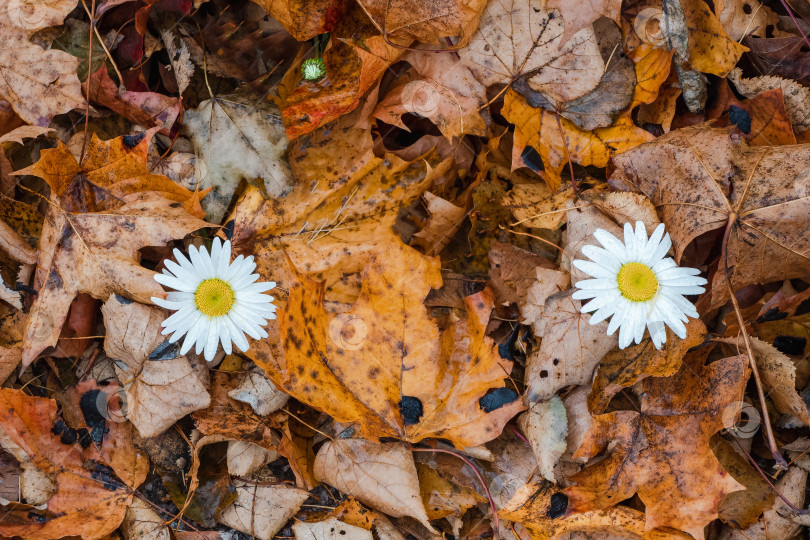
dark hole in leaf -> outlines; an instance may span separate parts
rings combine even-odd
[[[133,148],[139,144],[143,140],[146,135],[145,131],[140,133],[131,135],[126,135],[122,137],[122,143],[128,148]]]
[[[802,315],[807,313],[810,312],[810,299],[807,299],[800,303],[795,312],[795,315]]]
[[[757,319],[757,322],[765,322],[779,320],[786,318],[788,314],[779,310],[778,308],[770,308],[767,312]]]
[[[131,304],[133,301],[115,293],[115,297],[118,302],[122,304]]]
[[[514,390],[502,386],[501,388],[491,389],[484,396],[479,399],[479,404],[483,410],[487,413],[491,412],[517,399],[518,395]]]
[[[744,134],[749,134],[751,130],[751,116],[747,111],[735,105],[731,105],[729,108],[729,119],[731,123],[736,125]]]
[[[534,171],[544,171],[544,166],[542,162],[541,156],[535,148],[531,146],[526,146],[523,150],[521,154],[521,159],[526,165],[528,167]]]
[[[549,507],[547,511],[547,517],[554,519],[564,515],[567,509],[568,503],[568,497],[564,494],[559,492],[552,494]]]
[[[403,396],[400,402],[400,410],[403,420],[405,426],[413,425],[418,423],[423,413],[423,405],[419,399],[411,396]]]
[[[803,337],[782,335],[775,338],[773,344],[780,352],[790,355],[799,355],[803,354],[807,343],[807,339]]]
[[[179,354],[179,342],[171,343],[167,340],[165,340],[152,351],[147,359],[154,361],[168,360],[177,358]]]
[[[235,220],[231,219],[233,220],[228,221],[224,226],[224,231],[228,240],[231,240],[233,236],[235,225]]]

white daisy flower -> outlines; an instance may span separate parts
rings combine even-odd
[[[647,327],[653,343],[658,350],[666,340],[665,323],[682,339],[686,337],[685,323],[689,317],[698,318],[696,308],[684,296],[704,293],[707,280],[700,277],[698,269],[678,267],[673,259],[666,256],[671,246],[670,234],[664,234],[664,225],[660,223],[648,240],[644,223],[637,220],[635,230],[628,222],[624,226],[624,243],[605,230],[597,229],[593,234],[605,249],[592,245],[583,246],[582,253],[592,261],[574,260],[572,265],[595,278],[576,282],[573,298],[579,300],[592,299],[582,306],[581,313],[592,313],[589,324],[597,324],[612,316],[607,332],[610,336],[619,328],[619,346],[622,350],[633,342],[640,343]]]
[[[219,238],[214,238],[210,255],[205,247],[189,246],[189,260],[177,249],[173,249],[177,262],[166,260],[163,274],[155,274],[155,280],[161,284],[177,291],[167,293],[167,299],[152,297],[154,303],[167,309],[177,311],[162,322],[163,335],[173,333],[168,342],[173,343],[186,336],[179,354],[186,354],[196,342],[196,354],[203,352],[208,362],[213,360],[220,341],[226,354],[232,354],[232,342],[243,352],[250,348],[245,334],[255,339],[267,338],[268,334],[263,328],[268,319],[276,319],[275,306],[271,303],[273,297],[262,293],[275,287],[275,282],[256,282],[260,275],[252,273],[256,267],[253,256],[245,258],[241,255],[231,262],[231,242],[227,241],[223,244]]]

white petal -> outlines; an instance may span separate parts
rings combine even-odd
[[[637,242],[634,230],[630,223],[625,223],[623,228],[626,253],[629,261],[638,261],[638,255]]]
[[[222,251],[220,257],[216,270],[217,275],[221,280],[227,273],[230,265],[231,253],[231,242],[226,240],[223,245]]]
[[[196,286],[189,281],[185,281],[167,274],[158,273],[154,275],[155,281],[167,287],[180,291],[192,292],[196,290]]]
[[[586,256],[597,264],[607,269],[614,274],[618,273],[622,265],[619,259],[608,251],[593,245],[586,245],[581,248],[581,253]]]
[[[254,283],[244,287],[240,287],[240,291],[252,293],[262,293],[268,291],[272,289],[276,286],[276,283],[271,281],[272,282],[262,282]],[[273,297],[267,297],[272,298]]]
[[[210,321],[209,333],[205,337],[204,356],[207,362],[213,361],[214,357],[216,354],[220,338],[218,318],[214,316]]]
[[[616,309],[615,304],[611,304],[600,308],[595,311],[591,316],[589,320],[589,324],[594,325],[598,324],[602,322],[615,313]]]
[[[593,279],[583,280],[576,283],[576,287],[583,290],[618,290],[618,285],[615,278],[611,279]]]
[[[191,308],[185,307],[176,312],[163,321],[162,325],[171,332],[173,332],[181,328],[185,328],[184,332],[188,330],[188,324],[199,314],[198,310]]]
[[[178,264],[174,261],[168,259],[164,261],[165,269],[171,272],[180,280],[190,285],[195,289],[197,285],[201,280],[196,271],[189,271]]]
[[[679,338],[684,339],[686,338],[687,332],[684,323],[679,320],[667,319],[666,323],[673,331]]]
[[[185,306],[185,302],[181,302],[165,300],[157,297],[151,297],[151,301],[157,305],[166,309],[171,310],[178,310]]]
[[[202,329],[207,326],[206,321],[200,312],[199,316],[190,327],[180,351],[180,355],[184,355],[188,353],[195,344],[202,333]]]
[[[251,285],[261,277],[257,274],[240,274],[233,278],[230,282],[231,285],[234,290],[240,290]]]
[[[646,327],[646,315],[650,308],[649,304],[646,302],[637,304],[636,313],[636,319],[634,323],[634,340],[637,345],[642,341]]]
[[[234,344],[238,347],[240,351],[244,352],[248,350],[249,344],[242,330],[241,331],[228,315],[224,315],[223,319],[226,325],[228,325],[230,335]]]
[[[188,272],[198,276],[198,277],[202,277],[199,273],[194,267],[190,260],[178,249],[174,247],[173,252],[175,259],[180,266]]]
[[[620,295],[619,291],[612,291],[598,296],[583,306],[581,312],[585,313],[595,311],[599,309],[616,303]]]
[[[591,276],[603,279],[611,279],[615,280],[617,273],[609,269],[594,262],[583,260],[574,260],[572,265]]]
[[[226,355],[232,354],[232,340],[231,336],[230,327],[225,320],[227,320],[226,316],[218,317],[219,332],[220,336],[220,342]]]
[[[682,295],[699,295],[705,293],[705,288],[696,286],[682,286],[680,285],[676,286],[666,285],[666,287],[670,292]]]
[[[197,249],[195,245],[190,245],[188,253],[194,267],[199,273],[203,279],[210,279],[214,277],[213,272],[208,255],[204,248]],[[201,254],[205,252],[204,256]]]
[[[604,248],[612,254],[623,264],[628,261],[627,251],[625,245],[617,238],[608,232],[602,229],[597,229],[593,234],[596,239],[601,243]]]
[[[232,309],[228,315],[234,323],[240,329],[252,338],[257,340],[263,338],[262,333],[262,328],[257,324],[251,323],[249,319],[245,318],[238,309]]]
[[[662,222],[655,230],[651,236],[648,245],[648,250],[644,260],[645,264],[652,267],[667,254],[671,246],[671,242],[669,234],[664,235],[664,226]]]
[[[197,337],[195,349],[195,354],[199,355],[202,353],[206,343],[206,339],[211,335],[212,318],[206,316],[201,319],[199,329],[200,332]]]
[[[635,228],[635,238],[637,251],[635,255],[637,260],[642,260],[647,252],[648,246],[648,242],[646,228],[642,221],[636,221]]]
[[[675,262],[672,258],[667,257],[667,258],[662,259],[653,265],[652,270],[658,275],[662,275],[667,269],[673,268],[677,266]]]
[[[603,294],[603,291],[591,290],[584,290],[578,289],[572,294],[572,298],[576,300],[581,300],[593,298]]]
[[[607,332],[608,335],[612,335],[622,324],[628,315],[631,303],[622,298],[617,302],[616,313],[611,320],[608,327]]]
[[[631,344],[633,337],[632,330],[631,326],[633,321],[632,314],[628,314],[627,318],[619,328],[619,341],[618,345],[621,350],[627,347]]]

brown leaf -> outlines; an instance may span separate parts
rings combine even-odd
[[[550,398],[561,388],[571,385],[579,385],[590,381],[594,369],[605,354],[618,344],[618,334],[607,336],[607,321],[594,325],[589,324],[590,315],[580,313],[581,303],[571,297],[573,290],[568,290],[556,294],[548,298],[542,316],[534,325],[535,335],[542,336],[541,347],[527,359],[525,382],[527,386],[527,401],[532,402],[540,401]]]
[[[302,503],[309,497],[309,493],[297,488],[285,485],[258,485],[254,482],[248,482],[236,479],[234,483],[237,495],[236,500],[222,512],[219,522],[261,540],[269,540],[275,536],[289,519],[298,511]]]
[[[152,279],[154,272],[139,265],[137,250],[148,245],[162,245],[172,239],[179,238],[208,224],[191,216],[177,204],[152,193],[128,196],[129,202],[110,212],[70,214],[51,204],[41,238],[37,280],[39,290],[26,326],[22,357],[24,367],[28,365],[46,348],[55,344],[73,298],[82,291],[105,301],[114,293],[149,303],[152,296],[164,296],[163,288]]]
[[[689,62],[694,69],[704,73],[710,73],[724,78],[735,66],[743,53],[749,49],[728,36],[721,23],[714,14],[704,0],[680,0],[688,31],[689,38],[688,42]]]
[[[532,0],[528,2],[490,0],[483,14],[478,30],[473,36],[468,46],[458,52],[461,59],[484,85],[509,84],[522,77],[532,90],[539,92],[557,103],[573,100],[584,95],[596,87],[604,71],[604,64],[593,29],[589,28],[583,30],[563,44],[564,23],[562,19],[544,9],[542,0]]]
[[[621,0],[588,0],[579,4],[558,0],[550,0],[546,3],[548,8],[559,10],[565,23],[565,28],[560,45],[563,45],[580,30],[588,28],[599,18],[606,17],[620,24]]]
[[[605,412],[611,399],[623,388],[627,388],[648,377],[668,377],[675,374],[680,369],[683,357],[690,348],[700,345],[706,336],[706,326],[698,319],[692,319],[686,324],[687,336],[683,341],[668,329],[666,343],[662,349],[655,349],[648,336],[639,344],[609,352],[601,361],[594,381],[592,390],[588,397],[588,409],[595,414],[601,414]]]
[[[737,91],[749,98],[753,98],[760,94],[770,90],[781,89],[784,100],[785,111],[796,133],[800,134],[806,132],[810,127],[810,89],[794,81],[773,76],[765,76],[749,78],[742,78],[742,70],[736,69],[731,71],[728,78],[733,84]]]
[[[503,242],[495,242],[489,252],[490,269],[489,271],[490,285],[495,293],[497,301],[503,303],[510,303],[529,302],[527,295],[530,289],[537,284],[542,275],[555,275],[557,272],[555,264],[534,253]],[[544,304],[545,299],[541,299]]]
[[[342,538],[349,538],[355,540],[374,540],[371,531],[345,523],[333,517],[316,523],[296,522],[292,527],[296,540],[330,540]]]
[[[775,499],[775,495],[765,480],[735,448],[734,444],[728,442],[719,435],[715,435],[710,441],[712,451],[731,476],[745,486],[746,490],[729,493],[723,497],[718,506],[718,513],[721,520],[737,528],[747,528],[756,522],[763,511],[771,507]]]
[[[301,80],[299,64],[294,65],[285,77],[289,79],[290,84],[297,84],[293,91],[283,99],[282,116],[287,135],[292,140],[355,109],[363,95],[368,91],[385,71],[403,52],[402,48],[390,45],[377,31],[359,7],[355,7],[338,25],[332,35],[332,45],[323,55],[327,75],[322,81],[310,82]]]
[[[193,369],[187,357],[177,357],[177,345],[170,345],[160,333],[162,329],[161,324],[168,316],[167,310],[127,301],[116,294],[111,296],[103,306],[104,325],[107,330],[104,347],[108,357],[122,361],[116,364],[116,373],[126,392],[125,417],[134,424],[142,437],[153,437],[165,431],[181,418],[194,411],[208,407],[211,399],[203,383]],[[173,347],[154,358],[153,354]]]
[[[529,106],[524,97],[511,89],[506,92],[502,113],[507,120],[515,125],[515,131],[512,162],[513,168],[525,166],[537,172],[542,171],[547,182],[554,191],[561,183],[560,173],[568,163],[568,155],[573,162],[584,166],[591,165],[604,168],[612,156],[622,153],[654,138],[651,134],[635,126],[629,118],[622,117],[609,127],[596,129],[592,131],[582,131],[566,118],[559,118],[553,113]]]
[[[741,102],[732,96],[727,101],[727,118],[722,119],[720,125],[734,124],[743,134],[746,140],[753,146],[774,146],[796,144],[796,138],[791,124],[785,109],[785,104],[781,89],[777,88],[759,94],[753,98]],[[722,123],[725,119],[728,123]]]
[[[646,506],[646,528],[669,527],[688,532],[696,538],[703,538],[703,527],[717,517],[717,505],[722,496],[744,488],[723,470],[709,447],[709,438],[723,427],[724,412],[731,406],[736,413],[743,395],[747,377],[745,356],[738,356],[724,359],[705,366],[710,349],[704,348],[689,354],[677,374],[667,378],[649,378],[642,382],[641,412],[619,411],[594,417],[594,424],[574,457],[594,457],[610,444],[612,450],[605,459],[570,478],[577,484],[565,490],[571,511],[578,512],[608,508],[637,493]]]
[[[10,439],[38,469],[54,477],[59,488],[48,501],[47,509],[41,510],[17,503],[11,503],[0,527],[0,534],[7,536],[20,536],[33,540],[44,540],[79,535],[92,540],[103,537],[116,529],[121,522],[133,496],[133,490],[144,480],[145,474],[132,477],[129,485],[116,478],[95,445],[91,444],[84,449],[77,441],[78,433],[57,416],[57,404],[53,400],[29,396],[18,390],[0,389],[0,427]]]
[[[532,483],[524,486],[518,491],[508,505],[499,511],[499,518],[520,523],[530,531],[532,540],[549,540],[553,538],[566,538],[566,533],[591,533],[616,535],[608,538],[663,540],[685,540],[690,537],[682,532],[662,533],[645,530],[644,513],[624,506],[618,506],[605,510],[596,510],[566,515],[558,499],[552,497],[559,494],[554,490],[542,485]],[[572,534],[571,538],[581,538]]]
[[[424,463],[415,463],[418,476],[422,502],[427,513],[428,518],[432,520],[450,516],[456,516],[460,518],[466,510],[480,503],[485,503],[486,499],[470,488],[465,486],[459,486],[443,476],[440,472]]]
[[[427,204],[428,218],[424,228],[413,235],[415,239],[412,244],[422,247],[428,256],[438,255],[449,242],[465,220],[467,213],[463,207],[456,206],[450,202],[429,192],[425,192],[424,198]]]
[[[719,20],[731,39],[739,42],[748,35],[766,37],[767,26],[776,26],[780,20],[770,7],[749,0],[718,0],[714,6]]]
[[[7,100],[19,116],[28,123],[44,127],[49,124],[53,116],[84,106],[80,83],[76,73],[79,60],[67,53],[57,50],[46,50],[28,40],[38,30],[60,24],[75,5],[71,0],[48,2],[37,0],[30,3],[6,3],[0,10],[0,38],[5,45],[0,52],[0,98]]]
[[[807,172],[810,168],[810,145],[783,147],[749,147],[728,130],[700,125],[672,132],[613,159],[616,169],[610,180],[612,186],[627,190],[637,190],[647,196],[659,210],[675,247],[676,262],[680,258],[688,244],[699,235],[725,226],[733,218],[727,249],[731,286],[735,290],[751,284],[764,283],[807,276],[807,263],[810,258],[810,195],[807,191]],[[728,299],[722,263],[712,282],[712,300],[715,305]]]
[[[434,0],[422,3],[414,3],[407,0],[360,0],[360,4],[380,31],[391,37],[415,40],[425,43],[442,43],[441,38],[454,38],[455,44],[452,48],[461,48],[467,44],[478,26],[479,20],[486,4],[486,0],[463,1],[459,0]]]
[[[810,415],[804,401],[796,389],[796,368],[792,360],[769,343],[750,336],[749,341],[756,360],[761,381],[766,394],[773,402],[776,408],[780,413],[794,415],[806,426],[810,426]],[[724,338],[719,341],[733,345],[738,354],[745,354],[745,346],[742,336],[738,338]]]
[[[285,29],[299,41],[305,41],[332,30],[335,24],[346,10],[346,0],[257,0],[258,4],[283,25]]]
[[[382,444],[360,439],[338,439],[325,442],[317,454],[314,467],[315,477],[356,498],[365,504],[394,517],[411,516],[420,522],[429,529],[433,531],[421,499],[417,472],[412,456],[401,443],[392,443]]]
[[[511,368],[511,361],[500,359],[493,341],[484,334],[494,300],[489,290],[465,298],[466,318],[452,323],[441,335],[422,303],[429,289],[440,286],[437,260],[424,258],[412,249],[402,246],[381,256],[374,256],[364,271],[363,290],[350,311],[330,316],[323,307],[324,286],[292,269],[295,278],[286,308],[279,314],[279,327],[286,358],[286,373],[280,373],[260,363],[271,379],[293,396],[340,421],[359,423],[360,433],[369,438],[396,437],[413,443],[429,437],[447,438],[461,448],[477,445],[496,437],[508,420],[524,407],[513,390],[501,387]]]

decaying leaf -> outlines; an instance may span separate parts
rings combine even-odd
[[[755,524],[762,512],[772,506],[776,497],[768,484],[749,462],[737,449],[737,442],[733,443],[728,442],[719,435],[715,435],[710,441],[712,451],[725,469],[736,480],[746,487],[746,490],[732,492],[725,495],[718,505],[718,513],[721,520],[738,528],[745,528]]]
[[[549,401],[538,403],[531,403],[527,412],[518,418],[518,424],[531,444],[538,466],[538,471],[542,477],[551,482],[555,482],[554,468],[566,449],[566,438],[568,429],[566,409],[559,397],[553,396]]]
[[[672,239],[677,261],[691,241],[701,234],[727,226],[731,227],[727,248],[727,263],[733,290],[755,283],[765,283],[806,276],[807,263],[810,258],[810,194],[807,189],[810,166],[810,145],[783,147],[749,147],[729,130],[701,125],[675,131],[613,159],[616,169],[609,182],[620,189],[640,191],[656,205]],[[722,260],[712,283],[712,299],[715,304],[728,298]]]
[[[711,349],[704,348],[688,354],[679,373],[667,378],[649,378],[642,382],[641,411],[619,411],[597,416],[582,445],[575,455],[592,458],[611,444],[612,450],[604,460],[589,466],[571,478],[577,484],[565,490],[569,498],[569,509],[576,512],[608,508],[637,493],[646,506],[646,528],[670,527],[687,532],[696,538],[703,538],[703,527],[718,516],[717,504],[724,495],[745,488],[725,472],[710,449],[709,442],[711,435],[723,428],[723,414],[730,407],[738,409],[747,377],[745,356],[737,356],[703,365]]]
[[[429,289],[441,284],[436,259],[427,259],[405,246],[396,251],[373,257],[365,269],[362,292],[350,311],[330,316],[323,307],[324,286],[291,268],[295,278],[285,310],[279,316],[280,336],[285,349],[286,374],[276,372],[263,365],[269,377],[293,396],[343,422],[358,422],[360,432],[370,438],[394,437],[413,442],[429,437],[447,438],[462,448],[483,443],[497,436],[507,421],[523,408],[514,390],[501,386],[511,369],[511,362],[500,358],[493,341],[484,334],[494,300],[488,290],[465,298],[467,317],[453,323],[441,335],[422,303]]]
[[[594,369],[605,354],[618,344],[618,335],[607,336],[607,321],[592,326],[588,321],[591,315],[580,313],[581,303],[571,298],[572,289],[555,294],[547,299],[543,313],[534,326],[536,335],[543,336],[540,348],[527,359],[525,382],[528,388],[527,398],[530,403],[550,398],[557,390],[570,385],[579,385],[590,381]]]
[[[49,498],[46,510],[19,503],[4,504],[4,517],[0,527],[0,535],[44,540],[79,535],[92,540],[106,536],[119,526],[132,499],[134,491],[145,479],[146,467],[138,474],[126,479],[117,477],[94,444],[84,447],[77,442],[78,432],[57,416],[57,403],[50,399],[28,396],[22,390],[0,389],[0,427],[14,445],[39,469],[54,478],[58,490]]]
[[[153,280],[154,272],[139,265],[137,250],[148,245],[160,245],[174,238],[179,238],[208,224],[188,214],[180,205],[153,193],[128,195],[129,202],[109,212],[69,214],[52,205],[49,209],[42,235],[37,272],[37,277],[40,287],[26,326],[22,355],[23,366],[27,366],[47,347],[55,345],[73,299],[79,292],[85,292],[106,301],[113,293],[148,303],[152,296],[164,296],[163,288]]]
[[[734,69],[729,73],[728,78],[739,92],[748,98],[752,98],[763,92],[780,88],[785,101],[785,108],[794,130],[798,133],[802,133],[810,129],[810,90],[794,81],[773,76],[764,76],[749,78],[742,78],[742,70]]]
[[[252,536],[261,540],[270,540],[298,510],[303,502],[309,497],[308,492],[297,488],[285,485],[269,485],[265,482],[258,484],[241,480],[234,480],[237,496],[236,500],[224,510],[220,519],[221,523]]]
[[[623,388],[629,387],[649,376],[666,377],[673,375],[680,369],[683,357],[690,348],[700,345],[706,337],[706,326],[698,319],[692,319],[686,324],[687,336],[682,341],[668,327],[666,343],[662,349],[655,349],[648,336],[641,343],[622,349],[618,349],[608,352],[600,362],[598,371],[594,379],[592,391],[588,397],[588,406],[591,412],[598,414],[604,413],[611,399]]]
[[[530,88],[559,103],[572,100],[584,95],[596,87],[604,70],[604,63],[592,28],[584,28],[563,42],[564,26],[563,18],[545,10],[541,0],[533,0],[529,2],[490,0],[481,18],[478,29],[467,47],[459,51],[462,62],[467,65],[484,85],[509,84],[520,78],[524,79]]]
[[[195,171],[198,189],[213,188],[213,192],[203,201],[207,219],[217,223],[222,220],[241,179],[251,183],[261,179],[260,187],[265,196],[275,198],[282,197],[290,191],[294,182],[284,156],[288,143],[278,108],[257,96],[236,96],[217,97],[204,101],[196,109],[185,112],[183,126],[192,141],[198,159]]]
[[[161,323],[169,316],[166,310],[133,302],[115,294],[110,297],[102,308],[107,333],[104,346],[106,354],[122,363],[116,365],[116,372],[126,391],[125,417],[137,427],[141,437],[153,437],[162,433],[181,418],[194,411],[208,407],[211,399],[203,383],[186,358],[178,356],[179,344],[169,344],[165,337],[161,335]]]
[[[316,478],[334,486],[364,503],[394,517],[411,516],[432,530],[420,496],[419,485],[416,468],[411,453],[400,443],[390,443],[382,444],[360,439],[339,439],[325,443],[317,454],[314,467]]]

